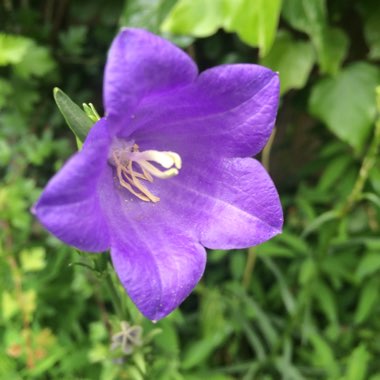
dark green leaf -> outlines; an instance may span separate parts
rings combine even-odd
[[[331,131],[358,151],[362,150],[367,139],[371,131],[376,111],[375,102],[375,88],[380,80],[380,73],[378,68],[366,63],[356,63],[346,68],[334,78],[327,78],[317,83],[313,89],[309,103],[309,107],[312,114],[322,120]]]
[[[375,279],[373,279],[366,283],[362,290],[360,294],[359,303],[355,313],[355,323],[362,323],[366,321],[374,307],[378,302],[380,294],[379,290],[380,290],[379,282]]]
[[[279,72],[281,82],[281,93],[284,93],[291,89],[298,89],[303,87],[307,81],[311,70],[315,61],[315,56],[313,48],[309,42],[303,42],[294,40],[288,32],[280,31],[277,36],[274,44],[268,54],[261,60],[261,64],[270,68],[275,71]]]
[[[81,108],[77,105],[61,90],[58,88],[54,88],[54,98],[58,107],[60,111],[64,117],[68,125],[78,139],[83,143],[87,135],[93,124],[91,120]]]

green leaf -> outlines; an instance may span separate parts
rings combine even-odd
[[[335,74],[337,73],[343,61],[347,54],[349,41],[344,32],[338,28],[330,27],[327,22],[326,0],[288,0],[284,2],[282,13],[285,20],[295,29],[308,34],[316,50],[318,58],[318,62],[322,73]]]
[[[202,292],[202,296],[200,302],[200,318],[202,330],[203,337],[208,337],[208,336],[216,334],[219,330],[223,329],[226,324],[224,316],[225,302],[222,295],[218,289],[209,288],[205,288]]]
[[[338,319],[336,306],[336,302],[333,291],[324,283],[321,281],[317,281],[313,287],[313,292],[314,296],[317,300],[322,310],[326,316],[328,320],[332,323],[336,323]]]
[[[318,34],[311,37],[317,50],[318,60],[321,72],[334,75],[338,72],[348,52],[349,40],[345,33],[341,29],[337,28],[326,27]]]
[[[338,218],[339,216],[338,212],[337,211],[333,209],[325,212],[321,214],[308,225],[307,225],[302,234],[301,237],[305,238],[307,236],[318,229],[323,225],[326,223]]]
[[[206,37],[215,33],[223,24],[225,16],[225,7],[230,0],[216,0],[212,1],[196,0],[179,0],[161,26],[163,31],[178,34],[191,35],[195,37]]]
[[[295,29],[308,34],[309,35],[314,35],[319,34],[326,21],[327,14],[325,0],[287,0],[283,2],[282,15],[287,22]]]
[[[120,25],[124,26],[144,28],[154,33],[159,33],[159,29],[162,22],[171,8],[172,8],[176,1],[174,0],[128,0],[126,2],[120,18]]]
[[[267,55],[261,60],[261,64],[270,68],[275,71],[279,72],[281,88],[281,95],[291,89],[298,89],[304,87],[308,79],[311,70],[315,61],[315,56],[313,48],[309,42],[303,42],[294,40],[289,32],[280,31],[277,36],[273,46]]]
[[[369,174],[369,181],[370,181],[373,188],[375,190],[378,195],[380,195],[380,162],[378,162],[377,166],[374,166],[371,170]]]
[[[34,247],[34,248],[22,250],[20,254],[21,262],[21,266],[23,270],[23,271],[27,272],[34,271],[39,271],[45,268],[46,266],[45,253],[45,249],[42,247]]]
[[[360,261],[356,271],[355,275],[358,281],[361,281],[366,277],[380,270],[380,253],[376,252],[370,252],[365,254],[365,255]]]
[[[367,282],[361,291],[359,302],[358,306],[355,313],[355,323],[359,324],[367,320],[370,315],[373,308],[377,303],[379,298],[379,282],[375,279],[370,280],[372,281]]]
[[[60,111],[64,117],[68,125],[78,139],[82,142],[84,141],[87,135],[93,124],[91,120],[82,109],[71,100],[63,91],[58,88],[54,88],[54,98],[58,107]]]
[[[376,112],[375,99],[375,88],[380,80],[380,73],[378,68],[366,63],[355,63],[346,68],[335,77],[323,79],[318,83],[313,88],[309,103],[310,112],[325,123],[328,128],[342,140],[349,144],[357,151],[362,150],[371,131]]]
[[[119,22],[120,26],[143,28],[157,34],[164,34],[164,37],[169,39],[178,45],[185,47],[189,45],[193,42],[193,38],[184,36],[174,36],[169,33],[161,33],[161,25],[168,14],[175,4],[177,0],[128,0],[126,2]]]
[[[353,162],[353,158],[348,155],[338,155],[335,157],[330,159],[319,180],[317,188],[319,191],[324,192],[329,190],[333,188],[336,183],[341,180],[342,176],[348,171],[348,169]]]
[[[0,33],[0,66],[4,66],[10,64],[16,64],[22,61],[31,43],[31,40],[25,37],[15,35],[11,35]]]
[[[211,354],[216,348],[226,341],[233,331],[229,325],[225,325],[224,328],[216,332],[212,335],[207,336],[207,338],[194,342],[185,353],[182,362],[182,368],[186,370],[194,367],[205,361]]]
[[[249,45],[260,48],[260,55],[265,56],[270,49],[274,41],[278,23],[281,7],[281,0],[240,0],[240,5],[236,10],[231,22],[231,24],[226,27],[227,30],[236,31],[240,38]],[[233,0],[229,0],[234,4],[238,4],[239,1]]]
[[[338,379],[339,369],[338,363],[335,358],[334,352],[330,345],[324,340],[322,336],[321,336],[316,333],[312,333],[309,338],[313,347],[315,352],[312,356],[312,360],[316,366],[324,368],[329,377],[324,378]]]
[[[156,336],[154,340],[156,346],[160,348],[165,354],[169,354],[174,357],[179,355],[180,350],[180,346],[177,329],[175,328],[175,324],[169,319],[165,319],[160,322],[160,326],[161,332]]]
[[[12,87],[11,82],[8,81],[2,78],[0,78],[0,109],[5,106],[8,100],[9,95],[12,94]]]
[[[59,40],[63,50],[65,54],[80,56],[83,53],[84,45],[85,44],[88,32],[88,27],[83,25],[79,25],[77,26],[72,26],[66,31],[61,31],[59,35]]]
[[[315,263],[315,261],[310,258],[306,260],[305,260],[300,267],[299,272],[299,284],[304,285],[311,281],[316,277],[318,269]]]
[[[216,0],[212,1],[196,0],[180,0],[174,7],[165,20],[162,26],[163,31],[179,34],[184,34],[199,37],[206,37],[216,33],[219,28],[223,28],[229,32],[236,32],[243,41],[252,46],[260,48],[260,54],[264,56],[269,50],[272,45],[274,40],[279,18],[281,4],[281,0]]]
[[[46,75],[55,69],[55,63],[50,54],[48,49],[44,47],[36,45],[34,42],[31,42],[29,46],[24,55],[23,59],[15,65],[15,71],[17,75],[25,79],[27,79],[32,76],[41,77]]]
[[[364,345],[360,345],[353,351],[349,358],[348,363],[348,367],[346,375],[344,380],[365,380],[368,368],[368,363],[370,358],[370,354]]]
[[[378,0],[370,0],[364,2],[360,5],[364,6],[364,36],[369,47],[369,58],[375,60],[380,59],[380,30],[379,26],[380,12],[380,4]]]

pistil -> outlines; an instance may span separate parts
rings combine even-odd
[[[116,174],[121,186],[140,199],[147,202],[158,202],[160,198],[151,193],[146,187],[144,182],[153,182],[155,177],[161,179],[167,179],[177,175],[182,164],[181,158],[177,153],[168,151],[162,151],[148,150],[140,152],[137,144],[120,143],[118,141],[116,145],[112,150],[109,161],[116,169]],[[160,165],[163,169],[159,168]]]

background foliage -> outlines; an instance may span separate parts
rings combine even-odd
[[[339,0],[137,0],[99,2],[42,0],[38,2],[3,0],[0,8],[0,379],[124,379],[187,380],[274,379],[380,380],[380,217],[380,163],[378,152],[380,138],[379,103],[376,114],[375,88],[380,82],[380,3],[376,0],[347,1]],[[47,180],[76,149],[75,140],[55,106],[52,94],[53,86],[61,87],[76,103],[91,102],[101,111],[102,73],[108,47],[119,27],[128,25],[146,28],[173,40],[193,56],[202,70],[217,64],[236,62],[260,63],[280,72],[282,94],[276,135],[261,156],[277,184],[285,211],[285,232],[266,244],[247,250],[210,252],[206,274],[197,288],[180,309],[155,325],[143,318],[130,303],[112,276],[107,255],[87,255],[67,247],[46,233],[31,216],[30,209]],[[110,350],[111,337],[122,330],[127,338],[123,347]],[[120,325],[123,320],[136,327]]]

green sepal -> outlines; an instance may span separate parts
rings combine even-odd
[[[91,103],[88,104],[84,103],[83,104],[83,109],[86,114],[93,122],[96,122],[101,119],[93,104]]]
[[[63,91],[56,87],[53,92],[55,101],[66,122],[80,143],[83,143],[89,131],[94,123],[81,108],[72,101]],[[79,148],[81,144],[78,143]]]

